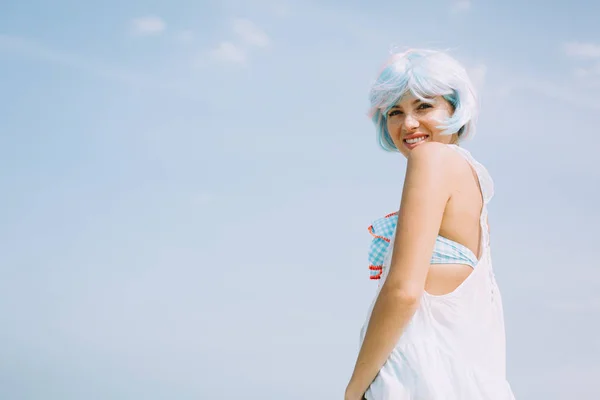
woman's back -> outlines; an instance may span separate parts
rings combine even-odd
[[[450,175],[453,179],[453,187],[452,194],[446,206],[439,231],[440,236],[465,247],[472,252],[477,260],[481,257],[481,230],[480,217],[484,203],[477,173],[471,164],[459,153],[450,149],[456,146],[448,145],[449,150],[452,154],[448,161],[448,168],[452,170]],[[469,276],[473,269],[472,267],[463,263],[443,263],[431,264],[425,287],[426,292],[436,295],[441,295],[452,292]]]
[[[469,152],[457,146],[448,145],[464,159],[477,178],[476,188],[479,192],[479,206],[470,191],[468,181],[460,177],[455,196],[455,205],[446,221],[446,231],[440,229],[440,233],[459,240],[469,241],[469,223],[452,224],[453,220],[465,214],[469,217],[470,209],[476,208],[477,243],[471,240],[468,247],[479,257],[473,267],[459,264],[434,264],[440,271],[447,267],[456,272],[464,268],[471,269],[466,277],[452,290],[440,296],[426,290],[421,299],[418,309],[383,367],[365,395],[368,400],[402,400],[415,399],[482,400],[491,399],[506,400],[514,398],[505,376],[505,351],[503,314],[501,297],[493,273],[487,223],[487,204],[493,196],[493,183],[486,169],[471,157]],[[389,245],[384,263],[380,289],[383,285],[389,270],[393,246]],[[362,342],[372,309],[361,333]],[[439,276],[432,281],[442,280],[444,276]]]

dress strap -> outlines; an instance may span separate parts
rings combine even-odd
[[[491,200],[494,195],[494,183],[489,173],[486,168],[473,157],[469,151],[456,145],[448,145],[455,150],[465,158],[476,172],[478,178],[482,193],[484,202],[486,205]]]
[[[483,201],[483,205],[480,217],[480,225],[482,233],[482,244],[485,252],[489,247],[489,242],[490,240],[489,235],[488,216],[487,205],[494,195],[494,183],[487,169],[473,157],[469,151],[457,145],[448,145],[464,157],[474,170],[478,178]]]

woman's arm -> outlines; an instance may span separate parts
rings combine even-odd
[[[389,356],[399,339],[405,327],[414,314],[425,286],[431,256],[450,194],[451,177],[450,170],[452,151],[442,144],[430,142],[424,143],[412,150],[409,156],[393,251],[389,273],[374,306],[363,343],[359,353],[352,377],[346,391],[346,400],[360,400]]]

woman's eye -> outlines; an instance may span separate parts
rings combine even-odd
[[[427,103],[421,103],[418,108],[419,109],[423,109],[432,108],[432,105]]]
[[[388,117],[392,117],[398,115],[402,114],[401,113],[401,111],[397,110],[393,110],[388,113]]]

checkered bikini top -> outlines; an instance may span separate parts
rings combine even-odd
[[[370,279],[380,279],[383,269],[384,260],[395,231],[398,220],[398,213],[394,212],[386,216],[375,221],[368,229],[373,237],[369,251],[369,259]],[[467,247],[459,243],[438,235],[435,244],[430,262],[432,264],[464,264],[473,267],[477,264],[478,260],[475,254]]]

